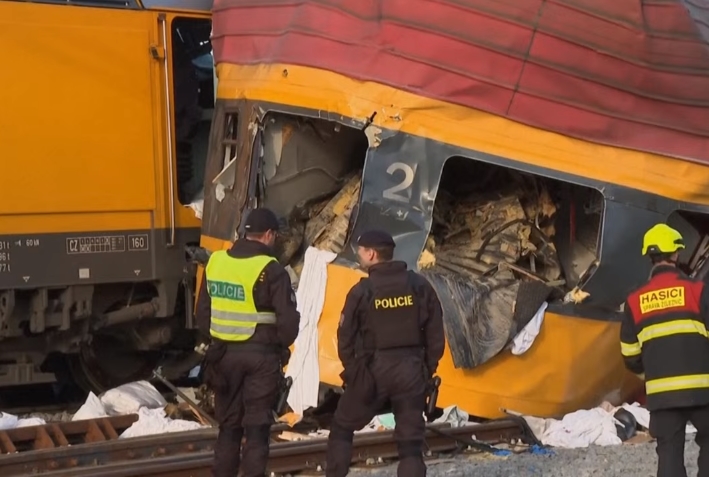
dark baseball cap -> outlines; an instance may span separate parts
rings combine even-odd
[[[247,217],[244,228],[247,233],[264,233],[270,230],[277,231],[279,230],[280,226],[279,222],[274,212],[266,208],[258,208],[251,211]]]
[[[395,247],[395,242],[389,233],[379,230],[370,230],[361,234],[357,241],[357,245],[366,248],[389,247]]]

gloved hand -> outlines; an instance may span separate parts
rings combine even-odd
[[[289,362],[289,360],[291,356],[291,352],[289,348],[284,348],[281,352],[281,357],[280,355],[281,363],[282,367],[286,367]]]
[[[343,370],[340,374],[339,377],[341,378],[342,382],[342,389],[344,390],[347,386],[347,376],[349,376],[348,369],[347,367],[343,366]]]
[[[423,368],[425,382],[428,383],[430,382],[435,374],[436,370],[437,369],[427,365],[424,365]]]
[[[206,350],[202,363],[202,383],[215,390],[221,389],[226,386],[226,380],[222,373],[218,369],[219,364],[226,353],[226,346],[221,343],[211,343]]]

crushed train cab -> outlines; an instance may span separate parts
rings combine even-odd
[[[327,281],[308,283],[308,290],[325,287],[324,305],[307,311],[318,322],[320,382],[337,386],[341,369],[336,350],[336,328],[347,291],[363,274],[353,265],[355,237],[374,226],[391,232],[397,242],[396,257],[421,270],[432,281],[444,303],[447,349],[439,370],[441,407],[456,404],[475,416],[500,417],[503,408],[546,417],[611,400],[625,399],[640,388],[640,382],[624,370],[620,352],[619,319],[625,295],[646,278],[650,267],[640,254],[643,233],[654,223],[667,221],[684,233],[689,245],[682,261],[700,275],[706,262],[709,204],[709,111],[703,105],[709,92],[709,77],[692,75],[691,70],[709,68],[709,54],[682,5],[663,11],[678,21],[628,27],[605,20],[622,10],[629,17],[648,18],[647,5],[628,0],[590,7],[562,0],[539,12],[480,0],[426,2],[422,0],[349,1],[325,8],[317,1],[253,3],[245,0],[215,0],[213,40],[218,79],[217,101],[207,166],[202,244],[210,250],[223,248],[237,238],[244,214],[255,206],[267,206],[283,217],[285,233],[278,250],[281,262],[290,266],[296,287],[310,246],[338,255],[326,267]],[[513,340],[530,321],[538,324],[531,348],[515,350]],[[669,33],[683,35],[682,57],[662,53],[680,48]],[[591,22],[605,34],[591,34],[574,26]],[[662,28],[671,30],[661,41],[654,33]],[[657,64],[675,68],[670,76]]]

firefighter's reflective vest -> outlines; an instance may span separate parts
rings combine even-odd
[[[253,298],[253,289],[265,267],[276,259],[264,255],[247,258],[232,258],[223,250],[212,253],[206,268],[206,272],[208,292],[211,299],[211,314],[210,333],[212,337],[229,342],[239,342],[248,340],[254,333],[257,324],[276,324],[276,315],[271,312],[258,312]]]
[[[709,343],[707,329],[702,312],[700,300],[705,285],[701,282],[689,279],[675,268],[657,274],[644,286],[630,294],[627,302],[634,322],[635,340],[629,336],[621,337],[621,352],[626,359],[641,359],[645,370],[647,405],[650,410],[666,409],[709,404]]]

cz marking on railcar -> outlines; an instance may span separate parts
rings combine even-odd
[[[125,236],[119,235],[113,236],[79,237],[66,238],[66,244],[67,254],[71,255],[76,254],[116,253],[126,251],[126,241]]]
[[[149,238],[147,234],[140,234],[138,235],[128,235],[128,251],[149,251]]]
[[[8,251],[0,251],[0,273],[11,273],[11,253]],[[9,242],[0,242],[0,243],[9,244]],[[8,247],[2,250],[9,250],[9,247]]]

